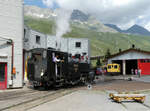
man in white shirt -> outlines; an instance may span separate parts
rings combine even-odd
[[[58,59],[58,55],[57,54],[54,58],[53,56],[53,62],[55,62],[55,68],[56,78],[58,74],[58,72],[57,62],[59,62],[62,60]]]

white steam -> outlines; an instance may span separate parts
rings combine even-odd
[[[56,20],[56,33],[57,43],[56,44],[57,50],[60,50],[61,46],[61,40],[62,36],[71,30],[70,27],[70,22],[69,24],[70,20],[70,19],[72,12],[73,11],[69,9],[68,11],[66,8],[61,8],[58,10],[56,10],[56,15],[57,13]],[[56,2],[58,1],[52,0],[43,0],[43,3],[49,7],[49,8],[53,8],[55,3]]]
[[[69,21],[70,23],[70,19],[72,12],[73,11],[63,10],[65,9],[61,9],[57,10],[56,14],[57,12],[56,24],[57,28],[56,33],[56,37],[59,37],[57,38],[64,36],[62,35],[70,31],[70,25]]]
[[[70,32],[71,31],[70,26],[70,19],[72,12],[71,10],[60,9],[56,11],[57,15],[56,22],[56,31],[57,45],[57,49],[60,49],[61,45],[61,40],[62,36],[68,32]]]

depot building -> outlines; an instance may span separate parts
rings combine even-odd
[[[6,89],[9,88],[18,88],[23,87],[23,58],[23,33],[24,35],[23,28],[24,24],[23,7],[23,0],[0,0],[0,25],[1,23],[0,28],[0,90]]]
[[[139,49],[131,48],[126,50],[125,50],[115,54],[108,58],[108,64],[115,63],[116,63],[120,64],[121,68],[121,73],[119,73],[125,75],[132,74],[133,69],[135,71],[136,69],[140,69],[141,71],[141,75],[150,75],[150,52],[148,51],[144,51]]]

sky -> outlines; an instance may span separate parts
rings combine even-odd
[[[24,0],[24,3],[30,5],[35,5],[44,8],[48,8],[55,9],[60,8],[68,10],[78,9],[86,13],[90,14],[94,16],[98,19],[103,23],[107,23],[114,24],[118,26],[123,29],[126,29],[130,27],[135,24],[141,25],[150,31],[150,0]]]

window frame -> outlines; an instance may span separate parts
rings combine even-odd
[[[75,48],[81,48],[81,42],[75,42]]]
[[[41,42],[41,36],[37,35],[36,36],[36,44],[39,44],[40,46]]]

